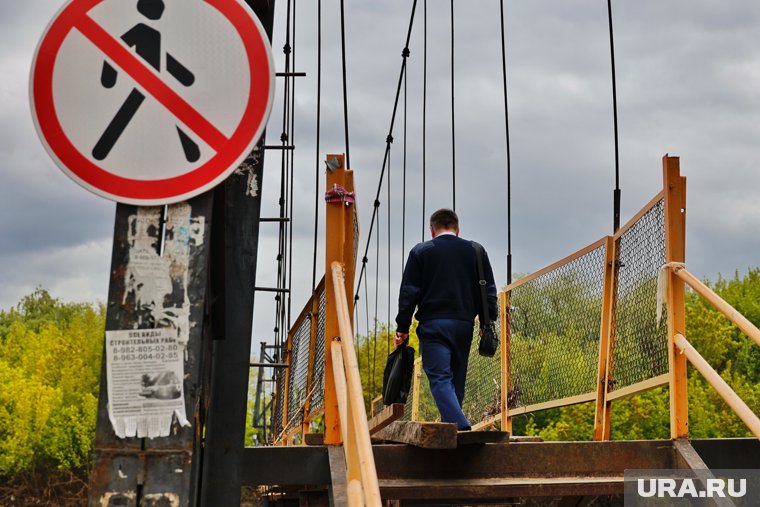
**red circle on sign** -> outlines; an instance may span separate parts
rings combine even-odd
[[[53,71],[60,48],[71,30],[85,26],[100,29],[88,15],[88,11],[105,0],[71,0],[51,22],[40,42],[32,65],[31,88],[32,111],[39,134],[48,151],[60,167],[79,184],[100,195],[119,202],[141,205],[167,204],[185,200],[217,185],[247,157],[263,132],[271,109],[274,89],[274,67],[265,31],[253,13],[236,0],[203,0],[216,9],[229,21],[241,38],[248,61],[250,87],[242,118],[229,139],[219,132],[190,106],[188,114],[198,122],[197,128],[205,132],[216,141],[212,146],[217,153],[200,166],[182,175],[163,179],[145,180],[126,178],[105,170],[85,156],[76,148],[63,128],[57,114],[53,94]],[[156,85],[152,95],[162,103],[181,103],[182,99],[144,66],[134,65],[127,73],[138,73]],[[124,47],[118,48],[118,43],[113,50],[130,52]]]

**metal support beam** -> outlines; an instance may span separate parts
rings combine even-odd
[[[215,304],[212,310],[213,358],[208,420],[206,427],[205,448],[200,506],[238,505],[240,501],[240,461],[244,443],[251,347],[251,336],[259,226],[260,194],[251,197],[247,191],[249,172],[261,183],[263,162],[263,151],[255,150],[242,166],[243,171],[236,172],[215,190],[221,210],[214,217],[214,243],[220,247],[212,262],[212,284],[215,289],[213,299]]]
[[[256,147],[236,172],[214,190],[218,213],[214,217],[214,242],[219,248],[212,260],[212,284],[214,288],[212,313],[213,361],[211,368],[211,388],[205,436],[200,506],[240,505],[241,483],[241,466],[244,444],[251,348],[251,337],[263,176],[265,132]],[[271,42],[275,0],[246,0],[261,22]],[[250,177],[259,182],[259,193],[250,194],[248,183]]]
[[[199,470],[194,455],[198,454],[203,417],[201,406],[204,354],[202,337],[206,295],[212,201],[212,194],[207,192],[186,202],[168,206],[166,212],[160,207],[138,207],[118,204],[116,210],[106,326],[107,331],[154,328],[159,315],[169,312],[187,312],[189,327],[184,366],[185,377],[183,384],[186,417],[191,423],[191,427],[182,427],[174,420],[169,436],[151,439],[134,437],[118,438],[112,428],[108,412],[108,392],[105,354],[102,367],[93,467],[90,479],[89,506],[116,505],[143,505],[146,501],[167,502],[178,505],[194,505]],[[141,282],[139,273],[130,269],[130,260],[137,253],[145,264],[152,258],[154,270],[164,269],[172,282],[172,291],[169,295],[141,293],[143,300],[155,295],[161,301],[157,304],[141,304],[135,287]],[[174,234],[174,228],[181,227],[190,228],[190,224],[197,228],[197,238],[193,241],[186,235]],[[155,251],[155,257],[146,256],[146,247]],[[170,265],[184,267],[175,271],[168,269]],[[163,260],[158,254],[163,251]]]

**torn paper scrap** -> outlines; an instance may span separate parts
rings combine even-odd
[[[117,437],[153,438],[169,436],[174,416],[181,426],[191,426],[186,416],[183,385],[184,371],[184,346],[179,343],[176,329],[168,328],[151,329],[106,331],[107,384],[109,417]]]

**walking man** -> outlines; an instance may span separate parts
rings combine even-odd
[[[407,340],[414,311],[419,324],[417,329],[423,366],[442,421],[456,423],[459,430],[470,430],[471,426],[462,410],[467,369],[475,316],[481,313],[481,298],[475,248],[470,241],[459,238],[459,222],[456,213],[449,209],[440,209],[431,215],[430,222],[431,240],[418,244],[410,251],[400,287],[395,343],[397,347]],[[497,314],[496,289],[491,265],[484,250],[483,261],[486,283],[489,315],[494,319]]]

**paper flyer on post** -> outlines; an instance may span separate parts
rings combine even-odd
[[[145,438],[169,436],[174,415],[182,426],[191,426],[186,417],[183,387],[184,367],[184,346],[178,343],[176,329],[168,328],[151,329],[106,331],[106,351],[109,418],[116,434],[120,438],[132,437]]]

